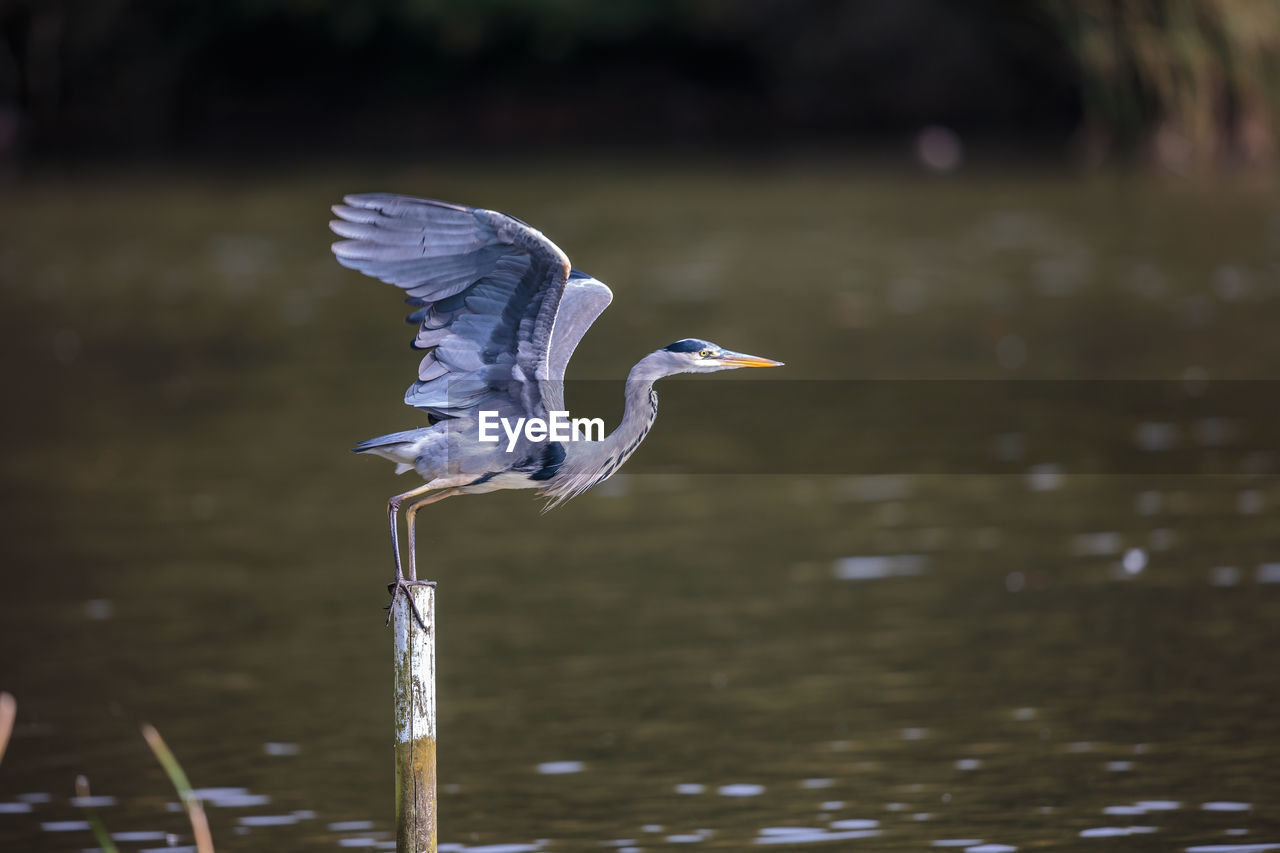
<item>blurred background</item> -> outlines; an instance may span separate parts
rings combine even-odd
[[[137,726],[155,723],[206,800],[218,850],[391,849],[391,639],[381,622],[388,574],[385,498],[412,485],[384,463],[346,452],[358,440],[421,424],[400,400],[415,368],[399,292],[339,267],[329,254],[328,207],[348,192],[393,191],[503,210],[534,224],[616,294],[569,367],[573,414],[617,419],[626,369],[646,352],[689,335],[788,362],[785,369],[664,381],[660,422],[620,476],[544,517],[527,493],[469,496],[424,511],[422,567],[439,582],[441,849],[503,851],[749,847],[1027,849],[1269,850],[1280,844],[1280,524],[1280,414],[1273,374],[1280,352],[1280,206],[1275,174],[1280,113],[1280,6],[1266,0],[855,2],[229,0],[225,2],[0,0],[0,332],[6,411],[0,422],[0,687],[18,698],[17,727],[0,763],[0,850],[96,850],[83,808],[92,805],[125,851],[190,846],[190,831]],[[82,772],[95,798],[72,799]]]
[[[138,157],[200,153],[232,157],[357,152],[367,155],[445,153],[473,144],[551,150],[601,145],[629,148],[711,146],[744,153],[797,144],[899,148],[901,136],[937,124],[998,149],[1059,158],[1067,149],[1092,162],[1109,156],[1179,168],[1228,163],[1268,164],[1276,157],[1276,93],[1280,47],[1280,9],[1265,0],[1037,0],[1012,6],[992,0],[905,0],[899,3],[757,0],[626,0],[605,4],[582,0],[480,0],[462,5],[434,0],[392,0],[355,4],[329,0],[261,0],[176,4],[153,0],[7,0],[0,8],[0,150],[8,159]]]

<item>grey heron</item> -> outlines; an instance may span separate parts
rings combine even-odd
[[[412,346],[423,352],[416,379],[404,395],[405,403],[425,413],[429,426],[368,439],[353,449],[395,462],[397,474],[413,470],[427,482],[388,500],[388,513],[395,564],[391,605],[409,584],[433,584],[416,576],[415,516],[423,507],[448,497],[506,489],[537,489],[551,508],[610,478],[636,450],[657,417],[657,397],[653,387],[657,379],[679,373],[703,373],[743,367],[779,366],[781,362],[727,350],[699,338],[683,339],[646,355],[630,371],[625,386],[625,408],[619,426],[601,439],[554,440],[526,431],[506,442],[481,441],[481,416],[517,422],[565,411],[563,381],[567,364],[583,335],[613,299],[606,284],[572,268],[565,253],[541,233],[518,219],[495,211],[393,194],[346,195],[329,227],[342,239],[331,247],[339,263],[402,289],[412,310],[407,320],[418,327]],[[403,573],[398,533],[398,513],[405,503],[409,572]]]

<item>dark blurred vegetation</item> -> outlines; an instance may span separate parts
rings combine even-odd
[[[1260,164],[1275,163],[1280,102],[1280,4],[1274,0],[1055,0],[1047,5],[1058,20],[1078,68],[1079,89],[1086,113],[1081,139],[1089,156],[1097,158],[1112,152],[1139,152],[1159,163],[1179,169],[1210,163],[1233,162]]]
[[[1210,162],[1270,162],[1275,156],[1280,7],[1274,0],[895,0],[467,0],[183,0],[0,0],[0,153],[67,157],[202,152],[250,155],[266,151],[412,152],[477,144],[594,145],[710,144],[741,149],[794,141],[876,146],[931,124],[1012,147],[1084,151],[1091,159],[1144,157],[1181,168]]]

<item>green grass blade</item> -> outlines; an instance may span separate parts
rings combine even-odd
[[[156,729],[151,724],[144,724],[141,728],[142,734],[180,796],[184,802],[194,798],[194,791],[183,769]]]
[[[198,853],[215,853],[206,815],[183,769],[156,729],[149,724],[142,724],[142,733],[152,751],[170,779],[186,808],[192,827]]]
[[[118,853],[118,849],[114,843],[109,833],[93,808],[86,806],[80,806],[90,826],[91,830],[99,846],[104,853]],[[87,798],[91,796],[89,784],[86,776],[80,774],[76,780],[75,785],[77,796],[81,798]]]

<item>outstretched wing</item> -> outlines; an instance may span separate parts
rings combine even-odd
[[[548,362],[550,381],[543,383],[544,404],[549,411],[565,411],[563,381],[568,362],[585,333],[612,301],[612,292],[605,284],[580,271],[572,270],[562,298],[553,330]]]
[[[345,239],[332,246],[341,264],[402,288],[414,310],[407,320],[420,326],[412,346],[425,351],[416,380],[406,393],[405,402],[438,418],[463,417],[478,408],[516,409],[525,415],[544,415],[548,396],[559,399],[556,392],[569,356],[586,329],[603,309],[599,289],[605,285],[579,283],[565,254],[541,233],[521,221],[498,212],[397,195],[369,194],[348,196],[332,210],[341,218],[330,223],[332,230]]]

